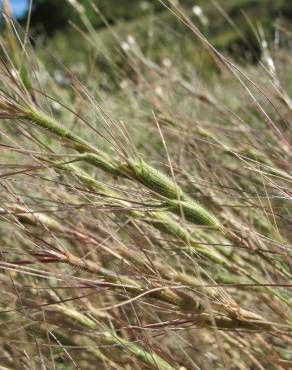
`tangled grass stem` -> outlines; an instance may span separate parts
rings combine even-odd
[[[175,370],[175,368],[159,355],[153,352],[150,352],[136,343],[131,342],[126,340],[118,335],[114,332],[110,331],[106,331],[100,336],[100,340],[103,345],[112,345],[121,346],[123,350],[127,350],[153,369],[157,369],[157,367],[162,370]],[[64,305],[57,307],[60,311],[71,319],[78,321],[81,324],[91,330],[96,330],[98,327],[96,323],[92,319],[77,311],[69,307]]]

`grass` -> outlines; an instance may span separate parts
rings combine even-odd
[[[94,62],[86,65],[90,78],[74,73],[54,56],[50,60],[68,81],[64,84],[49,74],[39,54],[50,58],[52,51],[33,49],[7,18],[6,32],[10,37],[1,38],[0,143],[0,236],[1,246],[0,277],[2,289],[1,306],[1,356],[3,368],[12,369],[128,369],[285,369],[291,366],[291,216],[291,105],[290,92],[291,52],[277,44],[263,48],[260,62],[256,65],[239,65],[215,49],[180,9],[173,7],[168,16],[178,17],[211,56],[218,72],[207,80],[199,76],[200,65],[192,65],[187,61],[162,65],[144,53],[137,40],[126,50],[121,47],[122,40],[115,34],[117,52],[131,75],[120,75],[121,84],[114,92],[96,85],[92,77],[98,72]],[[86,34],[87,47],[95,54],[94,31]],[[279,34],[284,46],[291,42],[290,34],[283,29]]]

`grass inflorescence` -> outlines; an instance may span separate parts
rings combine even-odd
[[[291,264],[291,151],[289,147],[289,124],[291,117],[290,86],[285,81],[291,57],[287,49],[280,50],[268,64],[264,53],[259,65],[239,66],[212,47],[179,6],[172,4],[170,9],[213,54],[217,72],[207,82],[192,72],[194,67],[186,61],[182,64],[151,61],[137,43],[120,52],[133,74],[126,77],[112,61],[121,79],[120,87],[112,90],[94,84],[95,64],[88,63],[89,76],[80,78],[67,68],[61,67],[70,82],[65,86],[54,80],[42,64],[39,47],[32,48],[26,39],[25,46],[12,23],[7,22],[8,39],[1,38],[0,85],[0,239],[1,245],[0,278],[2,289],[1,307],[2,323],[0,356],[6,369],[48,368],[57,369],[172,369],[257,368],[286,369],[291,365]],[[88,29],[87,39],[94,50],[96,33],[89,27],[84,13],[82,20]],[[116,42],[121,41],[111,28]]]

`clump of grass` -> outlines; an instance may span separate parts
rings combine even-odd
[[[291,294],[290,290],[291,266],[289,188],[291,181],[289,166],[291,155],[287,148],[288,120],[292,112],[288,96],[282,87],[281,76],[262,65],[250,67],[237,66],[216,51],[217,58],[235,74],[229,74],[222,68],[221,75],[206,83],[212,92],[193,90],[194,76],[183,77],[183,66],[173,66],[167,70],[146,58],[137,47],[124,53],[124,58],[134,70],[139,82],[114,93],[91,92],[70,72],[72,86],[64,90],[50,79],[41,83],[36,77],[43,67],[28,44],[18,50],[13,28],[8,26],[9,42],[2,41],[0,108],[1,161],[0,236],[1,245],[0,280],[4,291],[1,306],[3,321],[1,358],[7,368],[36,368],[40,362],[49,368],[99,368],[208,369],[226,367],[235,361],[239,368],[286,368],[292,360],[288,349],[291,344]],[[188,24],[181,10],[173,6],[177,15]],[[193,25],[189,27],[212,49]],[[23,60],[13,56],[23,50]],[[93,46],[95,33],[88,34]]]

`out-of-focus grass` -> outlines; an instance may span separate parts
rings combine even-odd
[[[71,23],[66,30],[59,31],[53,37],[46,40],[48,50],[54,50],[62,62],[75,68],[80,73],[87,74],[87,70],[84,65],[88,62],[94,66],[94,80],[104,86],[116,88],[116,84],[124,74],[128,76],[132,74],[127,64],[124,63],[123,53],[118,52],[120,45],[126,42],[129,36],[133,35],[146,56],[156,62],[162,63],[171,56],[172,61],[177,65],[194,64],[200,69],[200,75],[207,79],[214,72],[219,72],[213,60],[205,49],[198,41],[194,40],[192,32],[178,19],[167,10],[161,10],[151,13],[138,13],[136,17],[124,21],[122,17],[116,19],[116,23],[110,27],[101,27],[94,31],[90,42],[84,42],[84,36],[75,31],[76,23]],[[264,0],[260,1],[248,0],[230,0],[222,2],[203,1],[199,0],[195,4],[191,1],[180,2],[184,11],[196,25],[205,33],[212,44],[221,51],[226,50],[238,61],[257,62],[260,56],[260,46],[258,40],[258,36],[252,28],[251,23],[265,30],[266,36],[271,37],[275,25],[289,25],[291,18],[290,5],[283,1]],[[40,48],[40,58],[45,61],[47,69],[55,69],[55,65]],[[203,22],[193,11],[194,6],[199,6],[208,23]],[[82,32],[88,33],[88,21],[78,23],[78,29]],[[104,20],[95,7],[94,15],[98,19]],[[43,35],[38,40],[43,43]]]

